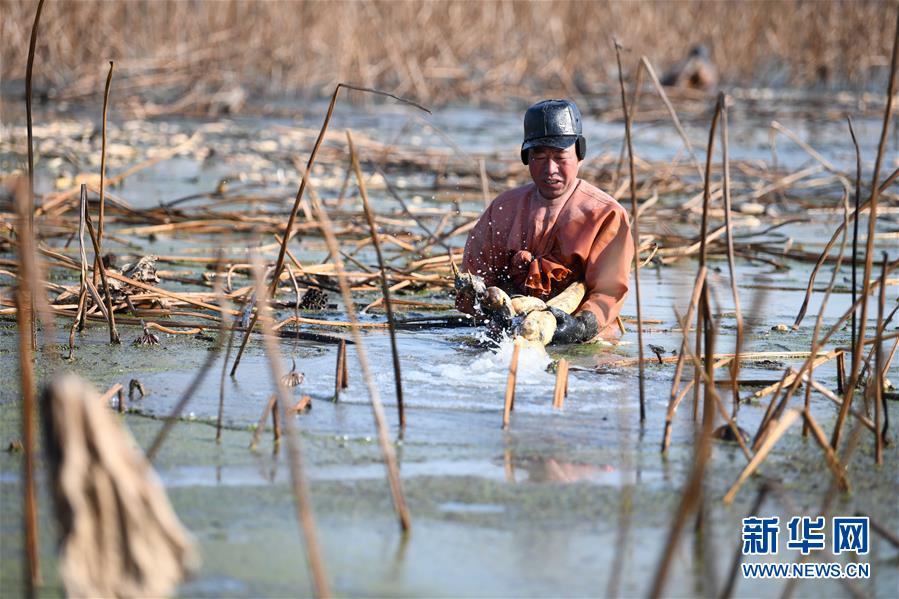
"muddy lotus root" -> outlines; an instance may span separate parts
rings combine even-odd
[[[133,439],[117,418],[101,401],[100,396],[92,386],[77,375],[67,374],[57,378],[42,391],[42,412],[56,516],[60,529],[60,573],[68,596],[80,597],[166,596],[172,593],[179,582],[199,564],[193,539],[177,518],[154,471]]]

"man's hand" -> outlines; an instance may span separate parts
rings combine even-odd
[[[587,309],[574,316],[568,314],[563,311],[553,307],[549,307],[550,311],[556,319],[557,327],[553,337],[551,343],[556,344],[563,344],[582,343],[591,339],[598,334],[598,324],[595,315]]]

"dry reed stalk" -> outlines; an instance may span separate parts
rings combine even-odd
[[[871,378],[875,387],[874,393],[875,413],[875,462],[878,466],[883,464],[883,454],[884,436],[881,432],[882,415],[887,414],[887,406],[883,402],[884,374],[882,350],[882,342],[886,296],[885,297],[886,284],[881,284],[880,289],[878,307],[878,315],[875,339],[875,365],[874,374]],[[881,278],[882,283],[886,281],[886,266],[888,258],[887,253],[883,252],[883,264]]]
[[[844,393],[846,381],[845,364],[845,352],[841,352],[837,357],[836,367],[837,373],[837,390],[840,394]],[[853,313],[853,322],[855,319],[855,313]],[[853,337],[854,335],[854,329],[853,331]]]
[[[722,92],[719,96],[719,101],[722,106],[721,115],[721,132],[723,183],[723,193],[728,265],[737,327],[735,346],[735,358],[732,362],[730,370],[732,383],[733,401],[733,414],[737,412],[740,402],[739,389],[736,383],[739,373],[740,364],[739,355],[744,339],[744,327],[737,286],[732,227],[731,218],[730,175],[728,149],[728,114],[726,104],[726,98]]]
[[[715,336],[716,332],[712,322],[708,318],[704,332],[706,351],[706,374],[710,382],[705,387],[702,426],[694,445],[695,449],[693,464],[690,475],[683,491],[654,579],[649,596],[656,599],[663,595],[665,582],[683,531],[691,514],[701,505],[702,488],[706,465],[711,451],[711,438],[714,422],[714,397],[715,392],[711,367],[711,357],[714,352]],[[704,287],[701,303],[708,304],[708,287]]]
[[[181,302],[209,310],[213,312],[222,312],[222,307],[202,301],[193,299],[189,293],[177,293],[155,286],[112,272],[106,272],[107,277],[156,294],[181,301]],[[240,316],[240,312],[237,311],[233,310],[226,310],[225,313],[233,316]],[[88,217],[88,223],[89,231],[91,226]]]
[[[744,553],[742,549],[743,545],[742,536],[738,542],[737,548],[734,554],[727,582],[719,595],[720,599],[729,599],[733,594],[737,579],[737,575],[740,569],[740,565]],[[761,507],[770,491],[770,487],[763,483],[760,487],[755,499],[748,513],[747,518],[756,517],[759,513]]]
[[[147,459],[152,462],[171,429],[176,423],[195,392],[202,384],[210,368],[217,358],[223,344],[222,336],[217,336],[213,349],[209,351],[197,374],[182,394],[170,413],[164,420],[163,426],[155,437],[146,453]]]
[[[35,199],[34,192],[34,163],[33,140],[32,95],[33,68],[38,28],[43,6],[45,0],[39,0],[33,22],[30,37],[25,80],[26,94],[27,146],[28,170],[28,195],[29,217],[29,230],[33,234],[35,229],[34,222]],[[25,304],[30,312],[30,334],[32,351],[36,351],[37,347],[36,336],[35,299],[33,296],[28,298],[27,304]],[[39,583],[40,576],[38,571],[34,569],[31,573],[27,588],[29,592],[33,592],[33,586]]]
[[[298,210],[303,200],[303,195],[307,185],[315,159],[324,137],[336,104],[337,96],[343,84],[338,84],[335,88],[330,100],[324,121],[309,157],[296,197],[285,227],[282,241],[275,267],[269,294],[273,297],[276,291],[288,244],[293,235],[293,227]],[[258,310],[253,316],[246,332],[242,339],[233,365],[230,374],[234,376],[251,333],[255,326],[259,316]]]
[[[858,216],[861,192],[862,164],[859,146],[852,123],[851,117],[846,116],[852,142],[855,150],[856,164],[854,207],[855,214]],[[857,268],[858,234],[859,220],[856,215],[854,220],[852,244],[851,283],[851,298],[854,305],[857,299]],[[856,318],[857,314],[853,311],[851,323],[851,350],[854,354],[856,344],[857,326]],[[842,394],[844,388],[845,370],[845,359],[841,357],[841,369],[839,389]]]
[[[860,423],[852,429],[844,446],[845,448],[841,457],[841,461],[848,469],[851,465],[851,460],[854,453],[858,446],[861,437],[862,427]],[[832,480],[825,491],[822,502],[822,507],[817,511],[820,516],[826,516],[830,510],[830,507],[833,503],[841,494],[838,484],[836,480]],[[786,584],[781,596],[785,598],[791,597],[795,587],[794,581],[798,579],[790,579]],[[802,562],[807,560],[809,556],[800,556],[795,561]],[[853,596],[861,598],[863,595],[854,591]],[[790,509],[795,512],[799,510]]]
[[[107,273],[106,269],[102,262],[99,244],[90,218],[89,211],[85,209],[84,216],[89,235],[95,252],[95,256],[100,259],[95,261],[95,268],[99,269],[101,280],[103,285],[106,302],[106,314],[109,330],[110,343],[115,344],[120,344],[120,338],[116,327],[112,301],[112,296],[109,285],[109,275],[112,273]],[[86,187],[82,184],[82,194],[86,195]]]
[[[704,177],[702,215],[700,229],[699,268],[705,267],[707,258],[707,243],[706,239],[708,228],[708,215],[710,200],[711,170],[716,129],[722,106],[722,101],[719,95],[712,119],[709,134]],[[702,338],[699,332],[705,330],[703,326],[705,318],[710,315],[710,307],[706,301],[708,297],[708,283],[704,280],[696,313],[696,328],[695,355],[702,355]],[[694,372],[693,403],[693,421],[697,418],[699,403],[699,383],[700,376],[698,372]]]
[[[489,205],[491,201],[490,194],[490,187],[486,167],[486,161],[481,157],[478,161],[480,178],[484,203],[485,207]]]
[[[354,326],[365,329],[387,329],[390,325],[387,323],[360,323],[356,325],[349,321],[335,321],[294,316],[290,316],[276,323],[274,330],[277,331],[292,323],[311,324],[323,327],[346,328],[350,328]]]
[[[780,382],[765,387],[755,392],[750,398],[757,400],[774,393],[776,399],[782,387],[793,384],[799,378],[802,369],[798,373],[789,368]],[[843,351],[840,349],[836,349],[822,354],[817,352],[815,353],[808,352],[809,359],[814,358],[811,363],[811,368],[813,369],[837,357]],[[822,346],[823,342],[817,345]]]
[[[805,359],[810,355],[808,351],[774,351],[772,352],[741,352],[740,358],[742,362],[748,362],[773,359]],[[597,360],[597,367],[625,367],[636,366],[637,362],[637,358],[628,358],[609,361],[601,361]],[[722,353],[720,354],[715,354],[714,359],[719,360],[729,360],[735,357],[733,353]],[[679,356],[666,356],[661,359],[663,364],[677,363]],[[895,334],[888,334],[884,336],[884,340],[892,339]],[[677,328],[672,331],[684,331],[680,328]],[[657,361],[657,358],[653,357],[649,361]],[[729,384],[729,380],[724,382]]]
[[[751,460],[752,454],[746,444],[742,434],[738,427],[734,416],[725,409],[722,400],[715,387],[716,382],[713,377],[714,371],[731,360],[728,358],[716,361],[709,367],[708,363],[698,357],[687,347],[686,351],[694,369],[699,371],[705,388],[710,389],[713,401],[719,412],[721,417],[732,431],[734,438],[747,460]],[[666,451],[670,440],[670,425],[665,432],[666,436],[663,445]],[[677,318],[685,326],[687,321],[676,314]],[[710,360],[715,356],[706,356],[706,360]]]
[[[701,583],[703,589],[713,590],[718,588],[718,569],[717,562],[719,557],[716,548],[714,526],[715,522],[709,513],[709,501],[702,488],[700,494],[693,532],[694,538],[694,551],[698,556],[703,577]]]
[[[86,193],[83,193],[81,197],[79,216],[78,239],[79,237],[79,251],[81,262],[81,268],[79,274],[79,285],[78,304],[77,308],[70,331],[69,340],[69,350],[68,359],[72,360],[74,351],[74,339],[76,328],[83,328],[85,320],[85,309],[87,293],[86,283],[88,270],[87,259],[84,244],[85,220],[85,216],[87,208],[87,200]]]
[[[219,338],[224,339],[226,334],[228,339],[222,363],[219,385],[219,398],[216,421],[216,444],[221,443],[222,428],[224,413],[225,387],[224,389],[226,372],[236,330],[239,320],[235,318],[231,325],[227,327],[227,318],[231,307],[222,285],[222,268],[224,264],[224,255],[219,251],[214,282],[214,291],[217,296],[220,309],[219,330]]]
[[[349,285],[340,256],[339,245],[327,212],[319,202],[313,200],[312,204],[335,266],[342,297],[349,320],[355,325],[351,329],[358,359],[368,392],[381,450],[384,461],[396,515],[402,531],[406,534],[412,525],[404,496],[394,448],[390,440],[386,418],[377,387],[372,377],[367,358]]]
[[[195,335],[200,334],[206,329],[202,327],[196,327],[185,330],[178,330],[167,327],[151,321],[147,321],[145,324],[146,328],[151,329],[158,330],[171,335]]]
[[[794,371],[792,368],[787,368],[784,372],[780,380],[775,384],[770,385],[764,390],[771,389],[773,395],[766,409],[753,440],[752,450],[758,450],[764,439],[769,425],[773,421],[777,419],[777,399],[781,391],[786,385],[791,384],[800,379],[803,373]]]
[[[871,349],[864,360],[862,369],[859,378],[864,381],[873,368],[871,364],[875,356],[875,351],[878,344],[869,340],[865,342],[872,345]],[[889,315],[884,318],[883,323],[883,328],[887,329],[896,313],[899,312],[899,300],[896,305],[891,311]],[[895,350],[892,350],[889,356],[882,366],[883,370],[888,369]],[[888,340],[889,336],[885,334],[882,338],[875,337],[875,340],[884,341]],[[889,278],[886,282],[890,283]]]
[[[639,367],[638,373],[639,383],[640,423],[645,422],[646,415],[645,404],[645,386],[643,334],[639,271],[640,267],[639,254],[639,214],[636,190],[636,180],[631,132],[632,116],[628,110],[623,74],[620,56],[621,45],[615,40],[615,47],[622,106],[625,119],[625,132],[628,152],[632,219],[632,236],[634,247],[634,280],[637,321]]]
[[[767,427],[767,419],[769,415],[778,413],[784,409],[790,398],[797,388],[802,377],[807,371],[816,367],[825,361],[832,359],[843,350],[837,349],[826,354],[820,358],[814,354],[810,354],[798,371],[793,374],[785,371],[785,378],[790,377],[792,382],[787,392],[781,401],[777,410],[772,411],[776,395],[772,399],[765,417],[757,433],[755,446],[760,442],[763,432],[763,427]],[[833,334],[838,331],[850,316],[852,312],[856,310],[859,304],[866,300],[866,296],[864,295],[841,316],[820,341],[819,346],[824,346]],[[886,266],[887,273],[899,265],[898,260]],[[841,413],[849,411],[844,400],[841,406]],[[871,284],[872,288],[883,283],[879,280]],[[775,390],[778,394],[781,388],[788,383],[783,383]],[[771,392],[770,388],[764,391]]]
[[[701,267],[697,273],[692,290],[686,314],[688,324],[692,319],[693,312],[699,300],[699,296],[705,285],[705,281],[707,274],[707,268]],[[682,340],[680,350],[676,359],[677,364],[672,382],[669,403],[669,413],[672,411],[672,406],[678,394],[683,366],[685,349],[687,341],[686,335]]]
[[[878,151],[872,176],[869,217],[862,294],[865,299],[861,306],[861,314],[859,320],[859,333],[853,353],[849,386],[833,432],[831,443],[834,448],[838,447],[842,427],[851,404],[857,379],[860,360],[865,335],[867,312],[867,297],[870,292],[870,279],[873,265],[874,243],[877,214],[877,204],[879,193],[878,181],[891,120],[896,81],[897,58],[899,58],[899,12],[897,12],[896,23],[896,32],[894,36],[886,104]]]
[[[380,270],[382,295],[386,308],[386,313],[388,324],[394,373],[400,435],[405,431],[405,421],[401,370],[396,337],[394,313],[391,301],[389,285],[377,229],[370,205],[364,180],[350,132],[348,129],[346,135],[353,169],[355,173],[366,218],[370,231],[372,243],[374,247]]]
[[[509,429],[511,411],[514,409],[514,399],[519,357],[521,346],[516,340],[513,346],[513,351],[510,363],[504,400],[504,406],[502,424],[502,429],[505,430]]]
[[[775,120],[771,122],[771,128],[776,131],[785,135],[806,152],[826,170],[840,177],[845,177],[845,173],[840,170],[807,143],[800,138],[792,131]]]
[[[562,409],[564,405],[564,400],[567,395],[568,391],[569,364],[567,359],[561,358],[558,363],[553,398],[553,408],[558,409]]]
[[[804,298],[801,306],[793,325],[793,330],[797,330],[801,322],[804,318],[806,314],[813,290],[814,283],[818,272],[825,261],[833,245],[835,244],[838,237],[845,229],[846,225],[841,223],[834,232],[822,251],[818,256],[809,278]],[[870,197],[849,216],[854,222],[855,236],[857,239],[858,216],[871,207]],[[894,181],[899,173],[899,168],[878,187],[880,193],[884,192]],[[853,253],[853,260],[857,259],[855,250]]]
[[[218,357],[224,344],[224,337],[219,331],[212,349],[208,351],[203,363],[200,367],[192,381],[184,391],[170,413],[165,419],[162,427],[155,437],[146,453],[147,460],[152,462],[170,431],[196,391],[202,384],[208,372]],[[224,306],[220,309],[224,311]],[[220,264],[217,269],[221,268]]]
[[[102,249],[105,218],[105,186],[106,164],[107,126],[107,118],[109,94],[114,66],[114,62],[109,60],[109,69],[104,90],[102,117],[101,148],[100,183],[99,202],[99,209],[97,233],[98,246]],[[94,284],[97,285],[97,272],[98,268],[95,263]],[[98,254],[94,261],[102,261],[102,255]]]
[[[119,394],[124,387],[119,383],[115,383],[105,392],[101,395],[99,401],[103,404],[108,406],[113,396]]]
[[[276,388],[273,410],[277,410],[280,420],[285,423],[287,431],[288,454],[297,520],[300,524],[305,542],[307,558],[313,579],[313,592],[316,597],[330,597],[330,590],[325,568],[318,543],[308,484],[305,476],[299,438],[293,416],[286,413],[289,408],[289,396],[283,384],[284,375],[277,344],[271,328],[271,319],[268,294],[265,283],[261,258],[255,253],[253,259],[256,289],[262,334],[274,384]],[[275,435],[280,431],[276,420]]]
[[[829,389],[814,379],[809,380],[806,376],[803,381],[808,381],[813,388],[838,407],[842,406],[842,400],[838,397]],[[854,408],[849,412],[853,415],[866,427],[873,432],[877,430],[876,429],[873,422],[857,409]]]
[[[694,381],[690,380],[685,384],[683,389],[670,401],[666,414],[666,419],[663,431],[663,438],[661,446],[661,452],[665,453],[670,445],[673,422],[673,418],[680,404],[686,395],[693,387]],[[717,359],[712,366],[713,370],[723,367],[733,360],[733,356],[725,356]],[[685,343],[683,346],[684,355],[692,358],[696,357]]]
[[[348,388],[348,372],[346,348],[346,344],[345,340],[341,339],[338,345],[336,361],[334,402],[338,400],[340,391],[344,389]]]
[[[267,399],[256,425],[249,447],[250,451],[255,451],[257,448],[270,415],[273,415],[276,409],[276,405],[277,395],[273,394]]]
[[[840,488],[846,492],[850,492],[851,488],[846,475],[845,469],[834,452],[821,428],[812,416],[809,409],[805,408],[802,413],[804,419],[812,433],[825,455],[826,461],[834,476]]]
[[[619,504],[617,529],[609,577],[605,592],[605,597],[618,597],[621,580],[624,574],[625,565],[628,554],[628,544],[633,512],[634,485],[627,483],[621,488],[618,499]],[[623,473],[632,470],[630,438],[626,412],[619,412],[618,443],[620,453],[619,460],[619,467]]]
[[[842,262],[847,240],[848,217],[849,213],[848,196],[849,192],[847,187],[843,196],[844,217],[843,222],[843,234],[837,256],[837,261],[834,268],[819,309],[812,337],[811,350],[811,354],[816,354],[819,348],[818,338],[826,307],[833,290]],[[811,385],[806,385],[805,392],[805,410],[808,411],[810,405]],[[803,436],[807,436],[809,426],[807,418],[803,423]],[[807,374],[808,381],[813,380],[814,374],[813,368]],[[838,355],[842,355],[841,351]]]
[[[290,410],[292,414],[298,414],[302,412],[311,406],[312,397],[308,395],[302,395]]]
[[[19,245],[19,274],[16,295],[20,383],[22,396],[22,442],[24,457],[22,465],[23,473],[23,526],[25,538],[24,552],[25,574],[25,589],[29,595],[33,595],[35,588],[41,584],[35,482],[34,475],[35,461],[34,457],[36,408],[35,403],[35,383],[32,340],[33,320],[35,314],[33,300],[38,292],[33,287],[37,266],[34,249],[33,214],[30,191],[23,192],[20,181],[15,196],[18,221]]]
[[[801,412],[795,409],[791,409],[784,413],[782,417],[773,422],[771,431],[765,438],[752,460],[746,465],[738,478],[725,495],[723,500],[725,505],[729,505],[733,500],[739,490],[745,482],[765,460],[775,444],[783,435],[788,429],[800,416]]]
[[[279,411],[277,406],[274,402],[271,407],[271,414],[273,425],[273,437],[274,449],[276,452],[282,435],[281,421]],[[289,406],[284,409],[288,410],[291,409]]]
[[[299,188],[284,231],[283,238],[273,273],[269,294],[273,299],[277,290],[279,278],[283,269],[287,246],[294,233],[293,229],[298,209],[303,201],[303,195],[310,177],[315,160],[324,138],[335,107],[339,91],[343,88],[390,97],[402,103],[416,107],[430,114],[429,110],[413,102],[386,92],[341,83],[337,83],[330,100],[324,121],[307,162]],[[231,376],[235,374],[249,337],[256,324],[258,317],[258,312],[253,317],[246,333],[242,339],[234,364],[231,370]]]

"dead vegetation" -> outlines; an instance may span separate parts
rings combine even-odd
[[[682,60],[694,44],[706,44],[727,85],[869,90],[882,88],[888,74],[892,30],[889,3],[873,0],[846,2],[565,2],[250,2],[239,0],[199,3],[147,0],[120,3],[63,0],[47,3],[37,55],[43,66],[35,79],[35,98],[56,103],[100,98],[105,71],[103,57],[115,60],[124,97],[119,96],[119,108],[140,110],[143,114],[190,112],[215,113],[239,111],[247,99],[298,95],[327,96],[339,80],[387,90],[435,106],[449,102],[493,104],[549,96],[574,97],[604,88],[615,90],[614,50],[606,41],[615,35],[624,47],[638,49],[663,71]],[[2,24],[2,79],[19,94],[34,6],[30,0],[5,0]]]

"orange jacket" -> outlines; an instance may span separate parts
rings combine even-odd
[[[587,294],[578,310],[589,310],[595,314],[601,335],[614,334],[614,324],[628,290],[630,268],[633,261],[633,246],[627,211],[610,196],[583,180],[578,180],[573,191],[566,197],[550,200],[542,198],[533,183],[503,193],[492,202],[469,235],[465,246],[462,270],[482,276],[487,286],[498,286],[510,294],[521,294],[550,299],[576,280],[584,280]],[[458,310],[471,313],[472,307],[457,301]]]

